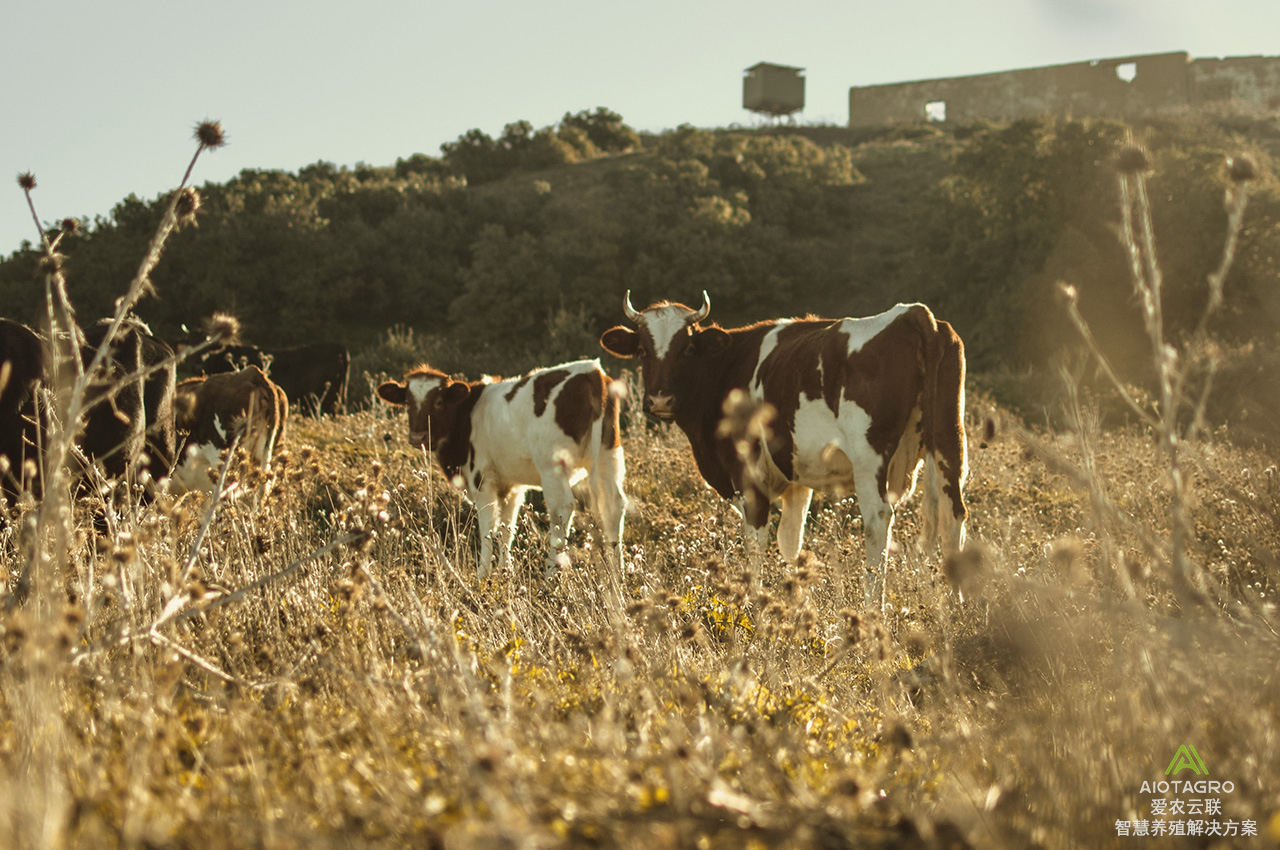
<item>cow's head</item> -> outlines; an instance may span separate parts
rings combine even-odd
[[[621,325],[607,330],[601,337],[601,346],[616,357],[640,359],[645,388],[644,410],[648,415],[661,420],[672,420],[681,401],[681,387],[698,367],[698,359],[722,352],[730,342],[728,333],[716,326],[701,328],[698,324],[709,316],[710,300],[704,290],[704,305],[696,311],[682,304],[661,301],[639,312],[631,306],[629,290],[624,300],[624,313],[638,328],[634,331]]]
[[[403,381],[388,381],[377,387],[377,394],[385,402],[394,406],[403,406],[408,408],[410,442],[414,445],[423,445],[433,452],[451,432],[461,404],[470,396],[472,387],[464,382],[454,381],[442,372],[423,366],[408,373]]]

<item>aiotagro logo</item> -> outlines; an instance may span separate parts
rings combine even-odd
[[[1171,774],[1175,776],[1183,770],[1190,769],[1197,775],[1207,775],[1208,771],[1193,745],[1182,744],[1177,751],[1165,772],[1166,777]]]
[[[1236,820],[1223,817],[1223,796],[1235,792],[1234,782],[1227,780],[1177,778],[1183,771],[1190,770],[1196,777],[1207,777],[1209,773],[1207,766],[1193,745],[1184,743],[1177,749],[1164,772],[1170,780],[1143,781],[1139,793],[1151,795],[1148,819],[1116,820],[1117,836],[1190,836],[1223,837],[1258,836],[1257,823],[1251,819]]]

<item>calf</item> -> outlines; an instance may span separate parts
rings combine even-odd
[[[601,345],[615,356],[640,358],[645,386],[644,411],[654,418],[675,422],[689,438],[697,467],[707,483],[724,497],[738,501],[748,530],[763,543],[771,500],[781,501],[778,545],[785,559],[795,560],[802,544],[806,516],[814,488],[856,493],[865,528],[867,570],[865,587],[869,605],[881,597],[881,577],[890,543],[895,504],[913,493],[921,463],[925,468],[924,541],[932,542],[940,531],[944,554],[963,547],[967,514],[961,491],[968,471],[964,419],[964,351],[959,335],[921,304],[900,304],[872,318],[770,320],[731,330],[702,325],[711,307],[704,291],[704,306],[698,310],[665,301],[636,312],[627,294],[623,310],[637,328],[615,327],[602,334]],[[752,404],[771,407],[775,418],[763,434],[735,435],[722,427],[724,407],[736,391]]]
[[[477,578],[483,580],[493,556],[493,538],[498,538],[503,563],[509,558],[518,510],[529,488],[542,488],[550,518],[551,534],[547,573],[553,573],[567,546],[577,490],[601,523],[606,541],[619,565],[626,499],[623,490],[625,464],[619,436],[619,401],[598,361],[592,359],[538,370],[516,379],[471,382],[454,380],[425,364],[407,373],[403,381],[389,381],[376,388],[380,398],[391,405],[408,407],[410,442],[432,451],[448,479],[462,485],[478,510],[482,539]]]
[[[288,397],[256,366],[248,366],[242,371],[188,379],[178,384],[175,408],[175,423],[179,432],[184,434],[180,464],[173,477],[181,490],[213,491],[210,470],[217,468],[221,452],[229,447],[237,436],[249,456],[265,470],[284,434],[288,412]]]

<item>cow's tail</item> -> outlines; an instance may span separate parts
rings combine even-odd
[[[948,322],[936,321],[935,330],[925,345],[925,384],[922,402],[922,421],[925,462],[925,482],[923,540],[929,544],[938,539],[945,554],[952,554],[964,546],[967,511],[963,498],[963,489],[968,473],[967,446],[964,427],[965,407],[965,362],[963,342]]]

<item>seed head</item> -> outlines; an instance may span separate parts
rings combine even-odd
[[[203,330],[207,336],[218,342],[231,342],[238,339],[241,328],[238,318],[227,312],[214,312],[203,324]],[[304,454],[304,460],[310,455]]]
[[[26,191],[30,191],[36,188],[36,180],[33,174],[29,172],[23,172],[18,175],[17,180],[19,186]]]
[[[69,217],[62,220],[60,227],[63,233],[73,235],[78,232],[80,225],[79,219]]]
[[[202,200],[199,191],[194,187],[189,186],[180,190],[175,206],[175,213],[177,218],[176,225],[178,229],[188,226],[198,226],[197,216]]]
[[[47,275],[55,275],[61,273],[62,268],[65,260],[65,255],[55,252],[40,256],[38,263],[41,273]]]
[[[1056,294],[1059,300],[1064,306],[1073,305],[1078,301],[1078,292],[1075,286],[1068,283],[1060,281],[1057,285],[1056,290]]]
[[[975,590],[983,583],[985,570],[984,553],[980,547],[970,546],[947,557],[943,565],[943,572],[949,583],[963,595],[966,591]]]
[[[211,120],[205,120],[197,125],[194,135],[202,148],[215,149],[226,145],[225,135],[219,121]]]
[[[1241,183],[1255,179],[1257,170],[1256,165],[1252,157],[1247,154],[1238,154],[1227,158],[1230,178],[1234,183]]]
[[[1135,144],[1128,144],[1119,151],[1116,160],[1116,169],[1125,174],[1134,174],[1151,170],[1150,161],[1146,151],[1142,146]]]

